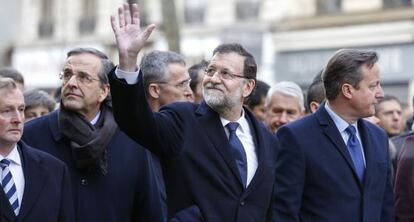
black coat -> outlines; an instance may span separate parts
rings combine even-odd
[[[231,148],[218,114],[204,103],[200,105],[189,103],[174,103],[163,107],[159,112],[153,113],[148,105],[142,83],[141,74],[137,84],[127,85],[124,81],[117,79],[112,71],[110,78],[111,91],[113,102],[114,116],[121,129],[132,138],[149,149],[160,157],[168,199],[169,218],[173,218],[176,213],[180,213],[180,218],[184,218],[182,212],[189,209],[190,214],[201,212],[201,216],[190,216],[194,218],[203,218],[207,221],[215,222],[220,221],[272,221],[272,211],[276,153],[279,145],[277,139],[259,122],[253,117],[252,113],[245,109],[246,117],[251,121],[251,130],[256,141],[256,150],[258,161],[258,168],[252,180],[246,190],[242,185],[235,162],[230,152]]]
[[[139,145],[129,138],[122,132],[118,128],[107,148],[107,167],[108,173],[104,176],[97,173],[88,173],[78,170],[75,165],[72,155],[69,140],[62,135],[59,131],[58,124],[58,110],[47,115],[31,121],[26,124],[23,137],[24,141],[43,150],[64,161],[67,165],[70,172],[72,183],[73,197],[75,205],[76,221],[80,222],[101,221],[105,222],[134,221],[164,221],[164,214],[161,207],[162,203],[157,185],[149,161],[149,154]]]
[[[36,222],[40,221],[45,222],[74,222],[75,218],[72,198],[70,186],[70,176],[67,168],[63,162],[46,153],[33,148],[27,145],[23,142],[18,142],[18,148],[21,159],[25,183],[23,197],[20,207],[19,215],[16,217],[6,196],[0,185],[0,222]]]

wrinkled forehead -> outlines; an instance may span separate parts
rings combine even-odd
[[[91,70],[98,71],[101,66],[101,62],[99,58],[98,57],[91,54],[76,54],[78,55],[73,55],[67,58],[66,62],[64,66],[64,69],[77,69],[86,71],[87,70]]]
[[[242,56],[237,53],[233,52],[229,52],[225,53],[215,53],[209,63],[209,67],[213,66],[217,68],[225,68],[235,70],[235,69],[239,70],[243,69],[245,57]]]
[[[24,105],[24,98],[23,94],[21,90],[17,88],[13,89],[7,88],[1,88],[0,91],[0,106],[11,105],[18,105],[16,106]]]

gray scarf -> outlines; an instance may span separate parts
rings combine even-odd
[[[109,104],[103,103],[101,109],[100,117],[95,125],[90,124],[84,117],[77,113],[66,109],[61,102],[59,116],[59,130],[64,136],[70,140],[70,143],[74,160],[77,168],[82,170],[91,171],[95,171],[99,170],[104,176],[107,172],[107,146],[115,133],[117,126],[114,120],[111,108]]]

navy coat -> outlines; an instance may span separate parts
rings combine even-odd
[[[65,162],[69,169],[72,181],[73,198],[75,203],[76,221],[80,222],[101,221],[105,222],[134,221],[164,221],[164,214],[162,211],[160,193],[150,166],[148,153],[139,145],[129,138],[122,132],[118,128],[107,148],[107,167],[108,173],[104,175],[96,173],[89,173],[78,170],[75,165],[72,155],[69,140],[62,135],[59,131],[58,124],[58,110],[47,115],[28,122],[25,127],[23,137],[24,141],[49,153]]]
[[[256,143],[256,149],[258,160],[258,168],[252,180],[247,189],[243,187],[235,162],[230,152],[231,148],[218,114],[204,103],[200,105],[189,103],[175,103],[162,107],[159,112],[153,113],[147,103],[141,74],[137,84],[128,85],[123,81],[116,78],[113,71],[110,76],[110,81],[114,115],[121,129],[132,138],[149,149],[160,157],[168,199],[169,218],[173,218],[178,212],[180,218],[202,218],[206,221],[272,221],[272,205],[274,201],[273,194],[275,174],[275,161],[278,148],[278,140],[265,127],[254,118],[251,112],[245,109]],[[200,211],[199,216],[193,214]]]
[[[0,185],[0,222],[36,222],[40,221],[45,222],[74,222],[75,218],[72,198],[70,184],[70,176],[66,165],[61,161],[46,153],[33,148],[21,141],[18,144],[18,150],[21,158],[25,184],[23,198],[20,204],[20,208],[19,215],[16,217],[6,196]]]
[[[283,221],[351,222],[382,222],[394,221],[393,196],[390,175],[390,165],[388,155],[388,137],[382,129],[364,120],[358,120],[358,127],[364,149],[366,168],[364,182],[360,182],[355,171],[352,160],[338,129],[323,105],[315,113],[284,126],[278,130],[277,135],[281,144],[281,149],[278,157],[276,171],[276,200],[277,218]]]

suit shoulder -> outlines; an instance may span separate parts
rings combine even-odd
[[[25,131],[32,130],[36,130],[40,128],[42,128],[49,125],[49,121],[53,120],[51,119],[56,119],[57,122],[57,114],[58,116],[57,110],[48,114],[37,118],[29,121],[25,123],[24,128]]]
[[[160,109],[160,111],[164,110],[169,109],[180,111],[185,111],[183,110],[191,111],[195,111],[198,106],[199,105],[191,102],[174,102],[169,104],[168,104],[164,106]]]
[[[299,119],[291,122],[283,126],[282,125],[282,129],[284,127],[288,128],[292,130],[302,130],[309,131],[310,128],[314,127],[319,125],[315,116],[313,115],[315,114],[310,114]]]
[[[27,154],[32,156],[33,158],[45,163],[49,166],[58,167],[64,167],[65,165],[65,163],[52,155],[48,153],[43,151],[36,147],[37,148],[28,145],[21,141],[20,144]]]
[[[385,137],[385,138],[389,138],[388,137],[384,129],[383,129],[377,125],[374,124],[368,121],[362,119],[363,123],[366,127],[366,129],[372,132],[372,133],[379,134]]]

